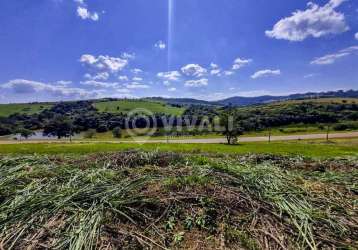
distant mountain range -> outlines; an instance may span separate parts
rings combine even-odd
[[[147,98],[147,99],[163,101],[173,105],[200,105],[221,106],[225,106],[229,105],[236,106],[243,106],[263,104],[281,101],[295,100],[306,99],[329,98],[358,98],[358,90],[347,90],[349,91],[337,90],[339,91],[319,92],[311,92],[300,94],[293,94],[285,96],[271,96],[269,95],[253,97],[243,97],[237,96],[217,101],[207,101],[188,98],[167,98],[157,97]]]

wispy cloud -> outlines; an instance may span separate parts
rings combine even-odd
[[[109,78],[110,74],[107,72],[101,72],[95,75],[92,75],[88,73],[85,74],[84,77],[91,80],[107,80]]]
[[[263,78],[263,77],[276,76],[281,75],[281,70],[276,70],[264,69],[266,70],[261,70],[254,73],[251,77],[252,79]]]
[[[316,73],[310,73],[312,74],[307,74],[302,77],[306,79],[308,78],[312,78],[318,76],[318,74]]]
[[[119,86],[119,83],[113,82],[105,82],[93,80],[87,80],[89,81],[79,82],[83,85],[92,87],[97,88],[114,88]]]
[[[127,87],[125,88],[132,89],[147,89],[151,87],[149,85],[136,82],[131,82],[133,83],[129,83],[125,85]]]
[[[338,59],[346,57],[358,52],[358,46],[353,46],[341,50],[335,53],[326,55],[321,57],[316,58],[310,62],[310,64],[315,65],[325,65],[334,64]]]

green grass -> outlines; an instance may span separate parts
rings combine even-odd
[[[93,104],[100,112],[119,113],[127,113],[133,110],[138,109],[145,109],[150,111],[153,113],[164,113],[170,115],[181,115],[185,109],[181,108],[173,107],[161,102],[145,100],[120,100],[118,101],[97,102]]]
[[[285,126],[273,128],[271,130],[271,135],[274,136],[284,136],[295,135],[316,134],[325,134],[327,131],[327,126],[323,124],[323,129],[318,126],[320,125],[314,124],[310,125],[300,124],[297,124],[293,125]],[[269,134],[269,130],[264,130],[262,131],[251,131],[244,134],[244,136],[268,136]],[[335,126],[340,124],[341,123],[330,124],[330,133],[343,133],[355,131],[357,131],[353,129],[345,130],[334,130]],[[351,124],[358,125],[358,122],[351,122]]]
[[[133,149],[142,149],[148,151],[158,150],[163,151],[184,152],[223,153],[236,154],[259,153],[265,153],[281,155],[300,155],[308,157],[326,158],[335,157],[339,157],[358,156],[358,140],[335,140],[329,143],[321,141],[281,142],[275,142],[269,143],[265,142],[253,143],[243,143],[233,146],[222,144],[165,144],[151,143],[147,144],[125,143],[103,143],[99,142],[83,143],[54,143],[22,144],[6,144],[0,145],[0,154],[84,154],[98,152],[112,152]]]
[[[103,133],[95,133],[94,137],[89,140],[98,141],[104,141],[108,140],[113,141],[113,140],[128,141],[132,141],[134,140],[131,135],[132,134],[138,135],[134,138],[137,140],[144,140],[149,138],[145,135],[149,132],[148,131],[147,129],[136,129],[135,131],[129,132],[129,131],[125,129],[123,130],[122,131],[122,137],[119,139],[114,138],[113,135],[112,131],[108,131]],[[191,135],[185,136],[169,136],[169,139],[172,140],[194,139],[207,139],[218,138],[222,138],[224,137],[220,134],[203,134],[205,135],[189,136]],[[167,136],[153,136],[148,139],[151,140],[167,140]]]
[[[16,113],[25,114],[30,114],[28,115],[39,113],[44,110],[49,108],[53,105],[51,104],[40,103],[36,103],[34,104],[0,104],[0,117],[7,117],[11,115]]]

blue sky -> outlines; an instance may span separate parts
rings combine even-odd
[[[0,18],[0,102],[50,101],[110,97],[145,97],[149,96],[186,97],[214,100],[236,95],[253,96],[266,94],[277,95],[300,92],[345,89],[358,89],[358,2],[353,0],[288,1],[284,0],[78,0],[18,0],[0,2],[1,13]]]

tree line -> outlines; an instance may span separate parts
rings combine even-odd
[[[158,129],[154,135],[161,135],[169,133],[163,129],[166,125],[163,121],[163,117],[171,119],[174,127],[179,124],[179,120],[184,117],[190,120],[190,124],[195,127],[202,123],[204,118],[213,124],[215,117],[221,117],[224,122],[230,115],[235,123],[232,129],[238,135],[246,131],[258,131],[270,128],[295,124],[334,124],[343,121],[358,121],[358,104],[340,103],[324,104],[311,102],[313,103],[303,103],[279,105],[263,105],[255,107],[238,108],[229,106],[219,108],[215,107],[195,105],[189,106],[181,117],[174,117],[174,119],[169,115],[158,113],[149,119],[149,128],[155,125]],[[117,137],[120,130],[126,128],[129,124],[129,128],[135,127],[139,128],[148,126],[148,120],[139,118],[135,118],[135,124],[131,121],[135,117],[130,117],[125,113],[117,113],[99,112],[94,106],[92,101],[76,101],[74,102],[64,102],[58,103],[50,108],[39,113],[30,115],[26,114],[14,114],[4,118],[0,118],[0,135],[7,135],[19,133],[25,137],[31,135],[32,131],[38,130],[42,130],[45,136],[54,136],[60,138],[65,137],[69,137],[76,133],[92,130],[99,132],[115,131]],[[206,130],[186,129],[179,131],[171,131],[177,135],[194,135],[207,132]],[[230,137],[229,131],[224,132],[225,135]],[[222,122],[223,127],[229,124]]]

